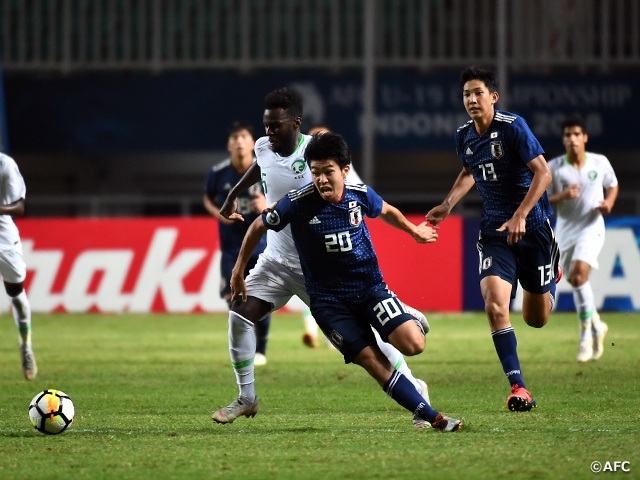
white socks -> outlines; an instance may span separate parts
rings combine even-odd
[[[8,297],[12,305],[12,311],[17,329],[18,328],[20,344],[31,344],[31,312],[29,303],[27,297],[26,292],[23,290],[20,294],[15,297]]]
[[[319,329],[314,317],[312,315],[310,309],[307,308],[303,314],[303,320],[304,324],[305,332],[313,336],[317,338]]]
[[[419,390],[420,387],[404,359],[402,354],[392,345],[383,341],[376,330],[372,328],[378,346],[382,352],[388,359],[393,367],[402,374]]]
[[[588,281],[579,287],[573,289],[573,296],[577,311],[578,317],[580,324],[580,334],[581,340],[589,340],[592,336],[591,330],[593,317],[597,317],[595,306],[595,301],[593,291],[589,281]]]
[[[236,375],[236,381],[239,387],[239,395],[249,402],[255,401],[255,394],[254,359],[256,347],[256,341],[253,322],[230,310],[229,315],[229,329],[228,334],[230,358]]]

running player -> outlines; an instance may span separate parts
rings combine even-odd
[[[495,348],[511,388],[506,404],[510,411],[529,411],[537,404],[525,386],[518,357],[516,336],[510,321],[509,307],[519,281],[524,291],[523,318],[529,326],[540,328],[545,325],[553,305],[556,285],[562,273],[558,269],[558,250],[549,220],[552,211],[545,191],[552,178],[542,148],[524,120],[516,114],[494,109],[499,97],[497,77],[493,72],[469,66],[461,74],[459,84],[464,106],[471,120],[457,129],[455,136],[456,150],[462,164],[462,169],[444,202],[427,213],[427,220],[436,226],[443,221],[462,197],[475,185],[483,201],[483,205],[478,244],[480,286]]]
[[[608,331],[608,325],[601,321],[596,309],[593,290],[589,280],[590,268],[598,268],[598,256],[604,244],[605,228],[603,216],[610,213],[616,200],[619,190],[617,177],[608,159],[602,155],[586,151],[588,136],[585,123],[580,117],[574,116],[566,119],[561,125],[563,143],[567,154],[552,159],[549,163],[553,176],[553,180],[547,189],[550,202],[557,207],[557,219],[555,230],[561,253],[561,265],[568,274],[567,278],[573,289],[573,297],[579,321],[579,344],[576,358],[578,362],[586,362],[599,359],[603,354],[605,337]]]
[[[233,302],[229,316],[229,341],[230,355],[239,388],[239,396],[228,406],[216,411],[211,417],[218,423],[232,423],[238,416],[254,417],[260,407],[255,391],[254,363],[255,340],[251,330],[254,324],[286,304],[294,294],[309,306],[309,301],[299,257],[288,227],[280,232],[268,231],[267,236],[267,247],[246,280],[248,297],[246,302]],[[256,161],[236,186],[232,188],[221,210],[221,214],[227,218],[242,220],[242,216],[236,213],[236,200],[238,193],[247,189],[249,185],[261,180],[268,204],[274,203],[287,193],[311,182],[311,176],[304,157],[304,152],[311,137],[301,133],[302,99],[298,92],[289,88],[281,88],[266,94],[263,122],[267,136],[258,139],[255,146]],[[379,346],[390,362],[410,380],[423,397],[427,398],[427,384],[421,380],[415,379],[399,351],[391,345],[381,341],[378,335]],[[422,322],[425,333],[429,328],[426,319],[421,313],[407,307],[410,312]]]
[[[423,398],[408,379],[395,369],[379,348],[371,327],[378,331],[383,340],[388,341],[406,355],[417,355],[425,349],[425,332],[420,322],[411,315],[384,282],[363,216],[379,217],[391,225],[409,234],[417,243],[431,243],[437,240],[436,230],[424,222],[418,226],[409,222],[399,210],[387,203],[368,186],[344,184],[350,167],[349,149],[342,136],[332,133],[313,136],[305,152],[305,159],[311,171],[313,183],[287,195],[253,222],[243,242],[231,281],[232,298],[247,301],[247,291],[242,272],[255,247],[265,231],[280,231],[289,227],[299,254],[312,312],[325,334],[344,356],[345,363],[355,363],[363,367],[396,402],[413,413],[416,427],[429,425],[444,432],[455,432],[463,426],[460,420],[446,417],[432,408],[427,399]]]
[[[31,334],[31,314],[30,305],[24,287],[24,282],[26,275],[26,267],[23,257],[22,246],[18,230],[12,218],[14,216],[23,216],[25,205],[26,188],[23,178],[15,161],[7,155],[0,153],[0,272],[2,276],[6,292],[11,303],[13,316],[19,333],[19,347],[23,372],[26,380],[33,380],[37,374],[37,363],[32,349]]]

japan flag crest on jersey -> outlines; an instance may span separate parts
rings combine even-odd
[[[356,208],[353,208],[349,210],[349,218],[350,224],[354,226],[358,226],[362,221],[361,211],[361,207],[357,206]]]

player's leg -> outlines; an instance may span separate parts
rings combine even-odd
[[[579,239],[569,251],[571,261],[567,280],[571,285],[579,323],[579,345],[576,357],[577,361],[582,362],[599,359],[603,355],[604,339],[609,327],[601,320],[596,308],[594,292],[589,280],[591,268],[598,268],[598,262],[597,258],[604,244],[604,236],[594,236],[590,231],[589,234]]]
[[[37,374],[37,366],[35,356],[32,349],[31,332],[31,311],[28,299],[23,287],[23,283],[26,276],[26,265],[23,259],[21,245],[19,244],[12,249],[0,252],[0,273],[3,277],[5,289],[11,303],[13,316],[19,335],[19,346],[21,357],[21,362],[24,375],[27,380],[31,380],[35,378]]]
[[[228,406],[218,410],[212,415],[212,419],[219,423],[231,423],[239,416],[254,417],[258,410],[258,398],[255,392],[254,360],[256,349],[256,336],[254,330],[254,324],[263,319],[271,312],[283,306],[296,292],[292,292],[288,285],[291,272],[277,262],[261,255],[255,267],[246,279],[247,302],[235,301],[229,314],[229,348],[230,356],[239,389],[239,396]]]
[[[425,422],[444,431],[454,431],[460,428],[460,422],[453,419],[447,419],[434,410],[426,399],[421,396],[410,381],[392,365],[375,343],[372,331],[364,320],[373,316],[360,313],[366,309],[364,304],[359,304],[358,308],[350,308],[342,304],[312,299],[312,310],[321,329],[334,343],[344,357],[345,363],[355,363],[363,367],[393,399],[423,421],[421,427]],[[383,334],[394,331],[390,326]],[[358,312],[361,318],[357,319],[354,312]]]
[[[303,344],[310,348],[314,349],[318,348],[318,327],[314,317],[311,313],[310,309],[307,308],[303,313],[304,333],[302,339]]]
[[[271,319],[271,315],[267,315],[264,319],[255,324],[256,346],[256,351],[254,361],[254,365],[259,366],[267,364],[266,351]]]
[[[266,352],[271,320],[271,315],[267,315],[263,320],[255,322],[254,326],[256,339],[256,348],[254,360],[254,366],[260,366],[267,364]],[[256,266],[259,256],[260,255],[254,255],[247,264],[244,274],[246,279],[252,269]],[[229,279],[231,275],[231,271],[229,271]]]

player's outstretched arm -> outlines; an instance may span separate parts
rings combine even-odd
[[[450,191],[443,202],[429,211],[426,216],[426,220],[433,225],[436,226],[445,219],[461,198],[468,193],[475,183],[471,170],[467,167],[463,167]]]
[[[0,215],[21,216],[25,215],[24,214],[25,205],[23,197],[17,201],[10,204],[4,205],[0,205]]]
[[[382,212],[381,210],[380,218],[387,223],[392,226],[406,232],[412,236],[417,243],[434,243],[437,239],[438,235],[433,227],[424,222],[420,225],[416,225],[411,222],[395,207],[383,200]]]
[[[262,221],[262,216],[258,216],[250,226],[244,238],[235,264],[232,273],[230,282],[231,290],[231,300],[233,301],[241,296],[243,302],[247,300],[246,291],[246,286],[244,280],[244,272],[247,264],[256,247],[267,230]]]
[[[239,214],[236,213],[237,206],[236,201],[239,194],[261,180],[261,173],[259,165],[255,161],[240,180],[230,191],[224,203],[220,209],[220,215],[228,219],[244,221],[243,217]]]

